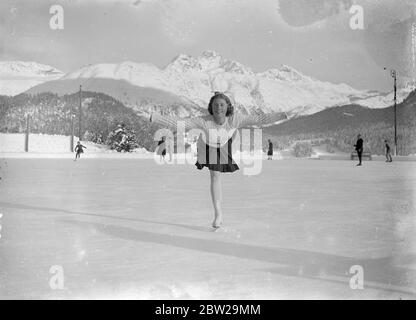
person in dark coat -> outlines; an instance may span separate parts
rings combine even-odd
[[[385,140],[386,156],[386,162],[392,162],[391,149],[389,145],[387,140]]]
[[[76,152],[75,158],[74,160],[75,162],[77,158],[80,158],[80,154],[83,153],[83,148],[87,149],[86,148],[86,147],[81,144],[80,141],[78,141],[74,151]]]
[[[363,139],[362,139],[360,134],[358,134],[356,144],[354,146],[358,156],[359,162],[357,165],[357,166],[361,166],[362,165],[362,161],[363,145]]]
[[[268,160],[272,160],[273,154],[273,144],[269,138],[268,141],[268,150],[267,154],[268,156]]]
[[[158,141],[158,148],[157,152],[159,156],[160,154],[160,161],[165,160],[166,150],[166,143],[164,135],[160,141]]]

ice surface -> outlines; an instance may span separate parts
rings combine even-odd
[[[223,175],[223,193],[224,227],[214,233],[209,226],[214,216],[209,193],[209,174],[207,170],[197,171],[193,165],[156,165],[153,160],[139,159],[82,159],[76,162],[69,159],[0,159],[0,209],[1,217],[0,260],[0,298],[55,298],[222,299],[332,298],[337,299],[416,299],[416,218],[415,214],[416,184],[416,162],[365,162],[361,168],[350,161],[264,161],[261,174],[256,176],[245,176],[240,172]],[[350,289],[350,268],[355,265],[362,266],[364,273],[364,289]],[[64,274],[64,288],[53,290],[50,286],[52,266],[62,266]]]

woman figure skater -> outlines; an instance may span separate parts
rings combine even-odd
[[[232,143],[238,133],[237,129],[257,124],[264,124],[271,123],[288,118],[285,113],[279,113],[249,116],[234,113],[234,109],[228,96],[217,91],[211,98],[208,107],[209,114],[205,116],[190,118],[182,118],[152,114],[150,121],[162,125],[172,128],[176,131],[178,121],[182,121],[185,125],[185,130],[196,129],[200,129],[205,135],[205,141],[202,133],[198,141],[198,147],[196,167],[201,170],[206,166],[210,171],[210,190],[214,211],[214,219],[211,226],[216,229],[220,227],[223,223],[222,200],[222,186],[221,179],[223,173],[231,173],[240,169],[232,157]]]
[[[83,153],[83,148],[87,149],[86,148],[86,147],[81,144],[80,141],[78,141],[74,151],[76,152],[75,158],[74,160],[75,162],[77,158],[80,158],[80,154]]]

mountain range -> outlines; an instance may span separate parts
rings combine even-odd
[[[21,93],[35,86],[49,81],[59,79],[65,74],[57,69],[52,67],[34,62],[10,61],[0,61],[0,95],[4,95],[13,96]]]
[[[167,113],[183,116],[195,116],[204,113],[209,100],[215,90],[225,92],[232,98],[237,109],[244,113],[269,113],[275,111],[290,111],[300,115],[313,114],[329,107],[354,104],[372,108],[382,108],[391,105],[393,97],[391,93],[380,93],[376,91],[358,90],[346,84],[335,84],[319,80],[305,75],[290,66],[284,65],[261,72],[256,72],[240,63],[226,58],[214,51],[205,51],[197,57],[182,54],[176,57],[165,68],[159,68],[152,64],[127,61],[117,64],[98,64],[86,66],[65,74],[55,68],[34,63],[16,62],[1,62],[0,67],[0,94],[13,95],[22,92],[33,94],[48,92],[64,95],[76,92],[81,84],[83,90],[106,93],[134,110],[140,115],[148,115],[152,109],[162,109]],[[400,102],[414,89],[409,86],[398,90],[398,102]]]

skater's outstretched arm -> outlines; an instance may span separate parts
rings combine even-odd
[[[253,125],[262,124],[271,124],[278,121],[283,120],[289,119],[288,115],[284,112],[278,112],[276,113],[269,114],[255,115],[240,115],[238,114],[234,115],[234,124],[236,128],[239,128]]]
[[[185,130],[188,130],[198,128],[204,128],[205,126],[205,120],[200,117],[186,118],[182,118],[171,116],[162,115],[155,113],[153,113],[150,117],[150,122],[151,122],[164,126],[168,127],[172,129],[176,130],[178,125],[178,122],[183,122],[185,125]]]

